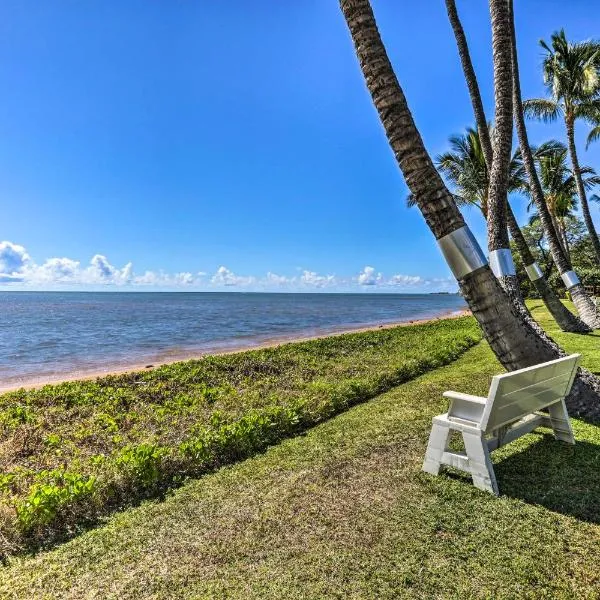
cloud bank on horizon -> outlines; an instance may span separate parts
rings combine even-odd
[[[341,291],[363,290],[428,292],[443,291],[456,291],[457,287],[454,278],[424,278],[417,275],[394,274],[388,278],[371,266],[365,266],[356,276],[340,277],[333,274],[323,275],[307,269],[298,269],[298,274],[289,276],[268,272],[264,276],[240,275],[221,265],[212,276],[205,271],[168,273],[161,271],[146,271],[139,274],[135,272],[131,261],[120,268],[112,265],[104,255],[95,254],[88,264],[82,265],[80,261],[64,257],[47,258],[41,265],[34,261],[24,246],[8,241],[0,241],[0,289],[22,289],[41,290],[64,289],[94,289],[106,287],[153,289],[161,290],[180,289],[199,290],[240,289],[250,291],[305,291],[318,290]]]

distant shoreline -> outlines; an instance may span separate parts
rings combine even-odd
[[[14,289],[4,287],[0,290],[0,294],[10,293],[25,294],[105,294],[181,294],[185,295],[192,294],[226,294],[249,295],[313,295],[366,296],[370,295],[377,296],[461,296],[460,292],[449,292],[445,291],[435,292],[404,292],[379,290],[375,291],[307,291],[291,290],[287,291],[281,290],[226,290],[222,289],[212,290],[157,289],[108,289],[104,287],[95,289],[85,289],[61,288],[44,290],[20,288]],[[3,284],[6,286],[11,284]]]
[[[365,326],[341,326],[329,328],[318,334],[290,334],[278,336],[268,337],[254,343],[250,341],[234,345],[226,344],[217,345],[204,351],[191,349],[173,352],[167,351],[152,360],[151,364],[147,362],[137,362],[113,364],[103,368],[83,369],[74,369],[73,371],[41,376],[25,376],[4,385],[0,381],[0,394],[23,389],[37,389],[49,384],[57,384],[77,380],[90,380],[111,375],[122,375],[127,373],[143,371],[174,363],[197,359],[210,355],[223,355],[252,350],[275,347],[288,343],[307,341],[338,335],[420,324],[470,315],[471,310],[450,310],[437,316],[429,318],[379,323]]]

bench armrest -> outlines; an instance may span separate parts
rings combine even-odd
[[[487,399],[482,397],[462,393],[453,391],[446,391],[443,396],[451,399],[448,415],[449,418],[457,418],[475,423],[480,423]]]
[[[454,391],[447,391],[443,393],[443,397],[459,400],[461,400],[483,404],[485,404],[487,400],[486,398]]]

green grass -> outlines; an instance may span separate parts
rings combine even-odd
[[[434,478],[420,471],[432,417],[448,407],[441,395],[446,388],[484,394],[492,375],[502,370],[484,342],[466,351],[458,360],[396,387],[260,454],[186,483],[161,501],[150,501],[112,516],[105,524],[45,553],[10,558],[0,573],[0,597],[15,598],[391,598],[597,598],[600,585],[600,428],[574,419],[576,446],[556,442],[548,431],[540,430],[492,454],[501,493],[500,499],[475,489],[465,476],[449,473]],[[593,370],[599,351],[589,345],[590,336],[560,335],[560,341],[568,351],[584,349],[584,364]],[[544,309],[533,308],[535,316],[545,321]]]
[[[452,360],[481,339],[480,333],[470,317],[339,336],[224,356],[214,356],[127,375],[47,386],[39,390],[16,392],[0,396],[0,554],[10,554],[71,536],[114,510],[129,506],[144,498],[154,497],[192,477],[247,457],[284,438],[294,435],[354,405]]]
[[[596,330],[589,334],[584,336],[571,334],[562,332],[551,317],[544,305],[540,300],[529,300],[528,305],[533,316],[559,345],[566,351],[571,353],[576,352],[582,353],[582,365],[593,373],[600,374],[600,330]],[[572,302],[564,301],[567,307],[576,314],[574,306]]]

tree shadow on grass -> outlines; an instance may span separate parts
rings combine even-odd
[[[512,455],[494,464],[494,468],[499,485],[501,494],[521,499],[529,503],[541,505],[553,511],[572,516],[584,521],[600,524],[600,446],[586,441],[578,441],[573,445],[557,441],[549,434],[543,434],[540,439],[521,452]]]

